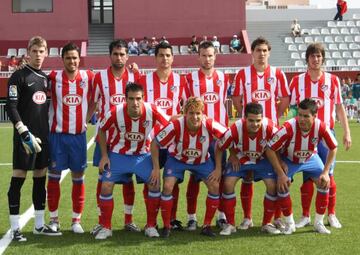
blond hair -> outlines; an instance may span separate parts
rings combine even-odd
[[[189,97],[186,102],[184,106],[184,113],[187,113],[190,109],[195,110],[201,110],[203,113],[204,107],[204,105],[203,100],[199,97]]]
[[[31,38],[28,43],[28,50],[30,50],[32,46],[37,45],[35,46],[41,47],[45,47],[46,50],[47,48],[47,43],[45,39],[43,37],[39,36],[35,36]]]

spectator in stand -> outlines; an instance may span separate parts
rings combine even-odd
[[[291,32],[294,37],[301,37],[301,29],[300,24],[299,24],[297,19],[294,19],[292,24],[291,27]]]
[[[149,52],[149,42],[147,37],[145,36],[139,43],[139,50],[140,52],[138,53],[143,54],[148,54]]]
[[[200,44],[201,44],[206,41],[208,41],[207,37],[205,34],[202,38],[201,42],[200,40]]]
[[[169,43],[169,42],[164,35],[163,37],[162,35],[160,42],[160,43],[163,42],[170,44]]]
[[[26,64],[27,64],[27,59],[26,55],[22,55],[21,58],[18,63],[18,66],[22,66]]]
[[[197,39],[195,35],[193,35],[191,41],[191,42],[188,47],[188,52],[191,54],[198,53],[199,41],[198,43]]]
[[[2,70],[2,61],[0,59],[0,73]]]
[[[13,72],[11,71],[15,71],[18,65],[18,63],[14,55],[12,55],[9,60],[8,65],[8,71]]]
[[[343,0],[338,0],[337,3],[337,13],[335,17],[334,16],[334,20],[338,20],[341,21],[343,20],[343,16],[347,11],[347,2]]]
[[[240,40],[239,40],[237,35],[233,35],[233,39],[230,42],[230,52],[233,53],[237,53],[242,51],[243,50],[243,46],[241,44]]]
[[[217,55],[220,51],[220,43],[217,39],[217,36],[214,35],[211,42],[212,42],[213,46],[214,46],[215,52]]]
[[[139,49],[138,44],[135,39],[136,38],[132,38],[130,42],[128,44],[128,53],[130,54],[134,54],[139,55]]]
[[[156,37],[152,37],[151,40],[149,48],[150,48],[149,51],[149,55],[153,55],[155,54],[155,50],[156,46],[160,43],[157,41],[156,42]]]

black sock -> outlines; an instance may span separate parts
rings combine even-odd
[[[33,184],[32,197],[35,211],[36,210],[43,210],[45,209],[46,195],[46,190],[45,186],[46,180],[46,176],[42,176],[44,177],[33,177]]]
[[[8,194],[8,203],[10,215],[17,215],[19,214],[20,206],[20,201],[21,189],[23,184],[25,180],[25,178],[17,177],[12,177],[11,180],[9,190],[7,196]]]

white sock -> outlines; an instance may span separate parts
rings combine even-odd
[[[72,212],[72,219],[76,219],[77,222],[80,222],[80,219],[82,214],[80,213],[78,213]]]
[[[35,228],[39,229],[40,228],[44,226],[45,222],[44,217],[45,211],[43,210],[35,210]]]
[[[52,212],[49,212],[50,216],[50,218],[58,218],[58,210],[56,210]]]
[[[197,221],[197,219],[196,214],[188,214],[188,221],[192,220]]]
[[[319,223],[318,222],[323,224],[324,214],[323,215],[316,213],[315,216],[315,223]]]
[[[124,212],[125,214],[129,214],[132,215],[133,214],[133,210],[134,206],[132,205],[128,205],[124,204]]]
[[[285,220],[286,223],[290,224],[294,224],[295,222],[294,221],[293,214],[288,215],[290,216],[284,216]]]
[[[218,220],[224,219],[225,220],[226,220],[226,216],[224,212],[218,211]]]
[[[20,216],[18,215],[10,215],[9,218],[12,232],[13,231],[19,229],[20,229],[19,222],[19,220]]]

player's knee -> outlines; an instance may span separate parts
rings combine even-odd
[[[174,183],[165,181],[163,185],[163,194],[168,195],[172,194],[173,189],[174,187]]]
[[[101,190],[101,194],[103,195],[107,195],[112,194],[112,189],[114,184],[110,182],[102,182]]]
[[[219,194],[219,183],[215,181],[212,181],[207,183],[208,189],[208,191],[212,194]]]

